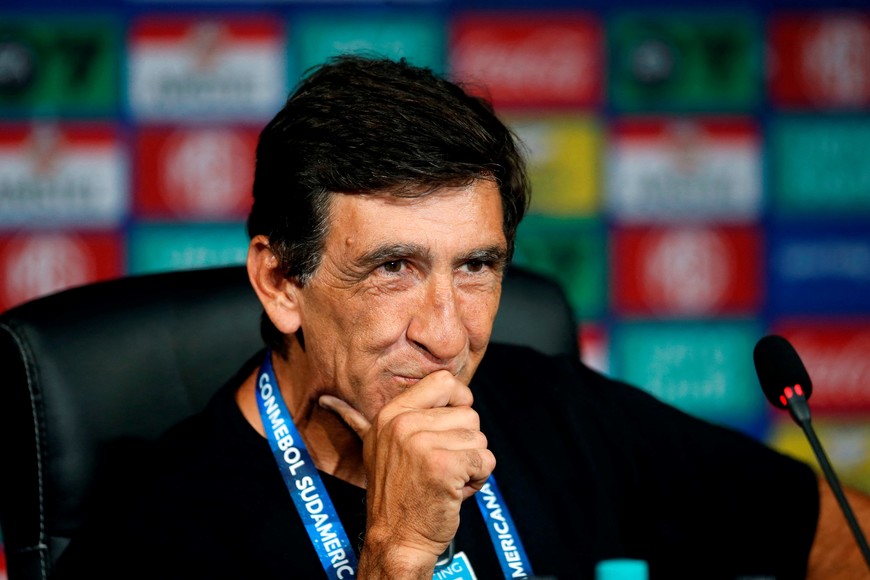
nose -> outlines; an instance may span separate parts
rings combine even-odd
[[[465,351],[468,341],[468,335],[463,322],[461,303],[451,277],[430,279],[425,286],[421,303],[412,317],[407,332],[407,338],[441,364],[449,365]]]

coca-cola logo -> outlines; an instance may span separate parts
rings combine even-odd
[[[238,211],[241,202],[248,199],[254,169],[253,153],[242,138],[231,130],[220,130],[216,129],[177,133],[169,139],[162,153],[164,171],[163,178],[167,204],[180,213],[208,217],[228,216]]]
[[[870,51],[870,28],[862,21],[845,17],[824,19],[804,47],[802,61],[803,76],[807,79],[807,91],[815,98],[841,105],[858,105],[866,102],[870,94],[870,67],[867,63],[867,56]]]
[[[474,81],[483,81],[493,92],[496,98],[516,99],[524,96],[545,94],[557,98],[584,98],[590,94],[598,83],[595,58],[587,34],[568,28],[551,26],[547,27],[536,27],[533,31],[518,38],[508,40],[495,29],[477,29],[468,31],[454,49],[454,69],[459,78]]]
[[[646,300],[653,307],[692,315],[706,313],[720,305],[726,295],[733,272],[734,258],[727,243],[715,232],[702,229],[677,229],[660,233],[650,234],[642,245],[649,248],[642,266],[641,276]]]
[[[4,289],[7,303],[12,305],[17,304],[70,287],[83,284],[94,278],[94,265],[86,247],[73,236],[60,234],[40,234],[25,236],[11,240],[6,250]]]
[[[844,337],[828,341],[824,335],[818,335],[807,332],[789,334],[788,336],[803,360],[814,386],[812,402],[817,408],[825,407],[846,410],[867,410],[870,405],[870,327],[866,330],[850,332]]]

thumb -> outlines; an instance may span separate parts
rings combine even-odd
[[[320,406],[335,413],[362,439],[367,434],[371,427],[370,423],[365,416],[344,401],[336,397],[329,395],[322,395],[319,399]]]

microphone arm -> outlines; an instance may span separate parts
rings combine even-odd
[[[857,521],[836,474],[812,426],[809,407],[806,397],[798,384],[794,389],[787,386],[783,395],[786,400],[786,405],[793,419],[802,429],[808,440],[828,483],[836,498],[843,514],[860,549],[865,561],[870,569],[870,547]]]

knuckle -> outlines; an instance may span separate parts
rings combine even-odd
[[[467,429],[460,429],[458,432],[461,439],[470,443],[477,448],[485,448],[487,443],[485,435],[481,432],[479,430],[466,428]]]
[[[404,438],[409,437],[417,430],[416,425],[416,417],[411,413],[401,413],[393,418],[390,424],[391,430],[398,436]]]
[[[478,414],[473,408],[469,407],[462,407],[461,411],[463,415],[462,420],[473,429],[479,430],[480,426],[480,419]]]
[[[411,453],[425,457],[432,455],[430,451],[432,447],[427,432],[417,431],[412,433],[404,440],[406,447]]]
[[[394,418],[390,415],[382,411],[381,413],[378,413],[374,420],[374,427],[379,433],[389,428],[389,425],[393,422]]]
[[[483,449],[479,451],[479,455],[481,462],[481,469],[487,472],[491,473],[495,469],[496,463],[496,459],[494,454],[488,449]]]
[[[471,450],[466,454],[467,458],[467,462],[474,471],[478,471],[482,469],[484,464],[484,460],[482,454],[479,450]]]
[[[473,403],[474,399],[472,391],[470,387],[454,378],[454,379],[459,385],[457,393],[462,404],[470,407]]]

